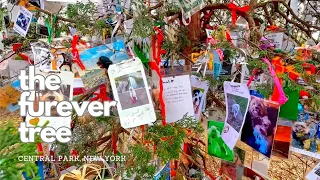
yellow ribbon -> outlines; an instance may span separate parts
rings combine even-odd
[[[200,53],[192,53],[191,55],[191,59],[194,63],[198,60],[200,56],[204,56],[207,52],[208,53],[210,58],[208,62],[209,68],[211,70],[213,70],[213,56],[210,52],[206,51],[200,51]]]

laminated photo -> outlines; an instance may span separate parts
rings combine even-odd
[[[290,149],[292,151],[319,159],[320,159],[320,117],[319,113],[316,113],[304,111],[300,112],[299,116],[298,121],[293,122],[292,129],[292,141]]]
[[[114,97],[114,99],[117,103],[117,107],[120,119],[121,126],[124,128],[131,128],[154,122],[156,121],[156,117],[150,93],[148,86],[146,77],[143,65],[140,59],[137,58],[111,65],[108,70],[108,72]]]
[[[74,74],[74,78],[80,78],[85,74],[85,70],[82,70],[76,62],[73,62],[73,55],[66,49],[59,49],[59,50],[55,52],[56,59],[55,57],[56,65],[56,69],[62,71],[68,71],[73,73]]]
[[[276,131],[276,127],[279,113],[279,107],[278,103],[253,96],[251,96],[251,99],[247,114],[246,115],[245,123],[242,132],[241,141],[245,142],[245,143],[265,156],[270,158],[273,144],[274,136]]]
[[[234,161],[234,153],[225,143],[222,139],[221,136],[222,131],[224,126],[224,122],[221,122],[209,120],[208,123],[208,154],[227,161],[232,162]]]
[[[248,109],[250,99],[250,95],[248,87],[244,84],[232,82],[229,82],[225,81],[224,84],[224,92],[226,100],[226,117],[225,122],[224,129],[222,133],[222,138],[226,144],[227,144],[230,149],[233,149],[236,144],[236,143],[239,138],[241,130],[243,126],[244,122]]]
[[[33,59],[35,68],[38,69],[45,70],[45,69],[49,70],[53,70],[52,63],[54,56],[52,52],[48,49],[43,47],[35,46],[31,46],[31,47],[33,54]]]
[[[85,88],[90,89],[91,89],[99,85],[104,84],[107,82],[107,78],[105,74],[105,70],[101,69],[92,69],[94,70],[89,70],[82,76],[81,77],[83,83]]]
[[[25,37],[28,31],[29,27],[31,23],[32,17],[32,13],[24,7],[23,6],[19,6],[20,8],[20,10],[16,18],[16,20],[14,24],[13,29],[22,36]]]
[[[117,63],[127,59],[129,58],[127,53],[125,44],[123,39],[117,39],[115,42],[104,45],[94,47],[80,52],[80,59],[86,68],[87,70],[96,69],[100,69],[97,65],[97,63],[98,59],[102,56],[108,57],[113,63]]]
[[[192,89],[192,95],[193,105],[194,109],[195,119],[199,121],[200,117],[204,103],[209,86],[209,82],[207,81],[202,81],[196,76],[193,75],[190,77]]]
[[[183,75],[179,76],[175,76],[167,77],[162,78],[163,83],[165,108],[166,108],[166,122],[168,123],[172,123],[180,120],[186,115],[190,117],[194,117],[194,108],[192,94],[191,84],[189,75]]]
[[[59,101],[57,102],[66,101],[72,101],[73,97],[73,90],[74,78],[71,72],[63,71],[52,71],[48,72],[40,71],[36,72],[36,74],[39,74],[44,76],[45,77],[51,74],[54,74],[59,76],[61,80],[61,82],[60,89],[53,91],[48,89],[31,91],[30,99],[33,100],[34,104],[34,111],[37,112],[38,108],[39,102],[52,101]],[[57,130],[61,127],[66,127],[70,128],[71,118],[71,116],[66,117],[62,117],[58,115],[56,107],[52,107],[51,110],[51,116],[49,117],[44,116],[38,117],[33,117],[29,115],[29,112],[26,117],[26,122],[28,127],[41,126],[43,126],[48,120],[48,122],[47,126],[53,128]],[[36,121],[38,123],[33,123]],[[36,82],[36,86],[37,88],[37,84]]]

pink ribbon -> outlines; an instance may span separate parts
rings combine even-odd
[[[278,102],[280,106],[286,103],[288,99],[285,94],[282,88],[282,86],[279,79],[276,74],[276,73],[272,67],[271,63],[270,62],[267,58],[262,58],[262,60],[266,62],[268,65],[269,70],[271,74],[273,77],[274,82],[276,86],[277,92],[275,92],[272,98],[272,100],[276,101]]]

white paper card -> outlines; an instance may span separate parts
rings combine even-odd
[[[244,124],[249,104],[250,99],[250,95],[248,87],[244,84],[232,82],[229,82],[225,81],[224,84],[224,92],[226,100],[226,117],[225,122],[224,129],[221,136],[224,141],[229,148],[233,149],[236,144],[238,139],[239,139],[240,133]]]
[[[199,120],[206,97],[207,92],[209,87],[209,82],[207,81],[202,81],[196,76],[192,75],[190,78],[192,89],[192,98],[194,110],[195,118],[197,120]]]
[[[28,31],[29,27],[31,23],[32,17],[32,13],[24,7],[23,6],[19,6],[20,8],[20,10],[16,19],[13,29],[22,36],[25,37]]]
[[[191,89],[190,76],[188,75],[181,75],[183,76],[168,77],[162,78],[163,82],[164,93],[164,97],[166,113],[166,122],[168,123],[172,123],[182,119],[185,115],[190,116],[194,116],[194,110],[192,98]]]
[[[140,59],[134,58],[126,61],[111,65],[108,70],[108,72],[115,101],[117,101],[117,107],[120,119],[121,126],[124,128],[131,128],[139,126],[150,123],[156,121],[156,117],[151,98],[143,65]]]
[[[52,70],[52,65],[51,63],[54,58],[54,56],[52,52],[48,49],[40,47],[34,46],[32,46],[32,50],[34,57],[34,64],[36,69],[43,70],[47,69],[48,70]]]
[[[38,102],[53,101],[61,102],[62,101],[72,101],[73,97],[73,90],[74,78],[72,73],[71,72],[63,71],[52,71],[49,73],[42,71],[36,71],[35,73],[41,75],[45,77],[49,76],[50,74],[54,74],[60,77],[61,81],[60,89],[53,91],[47,89],[45,90],[31,91],[30,98],[34,103],[34,111],[37,112]],[[48,120],[49,122],[48,127],[52,127],[57,130],[61,127],[65,127],[70,128],[71,118],[71,116],[63,117],[59,115],[58,115],[57,111],[56,106],[52,106],[51,111],[51,116],[43,116],[39,117],[39,121],[38,126],[43,126]],[[28,127],[32,127],[35,125],[30,123],[30,120],[34,119],[35,117],[30,116],[28,112],[26,118],[27,125]]]
[[[307,174],[306,179],[311,180],[320,180],[320,163],[319,163]]]
[[[266,34],[266,38],[272,43],[275,44],[276,48],[278,49],[282,49],[282,46],[284,37],[284,33],[283,32],[280,32],[276,33],[271,33],[267,35]]]

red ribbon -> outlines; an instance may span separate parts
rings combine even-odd
[[[114,154],[117,154],[117,144],[116,146],[117,140],[117,136],[115,130],[113,130],[112,135],[112,146]]]
[[[235,4],[232,2],[227,5],[227,6],[232,12],[232,22],[234,26],[236,24],[237,16],[237,12],[241,12],[246,13],[248,10],[249,12],[250,7],[249,5],[241,7],[239,7]]]
[[[85,68],[82,62],[81,61],[79,56],[79,52],[77,48],[77,45],[79,41],[79,37],[78,35],[74,35],[73,37],[72,44],[72,54],[74,58],[73,57],[73,62],[77,63],[82,70],[85,70]]]
[[[107,101],[111,101],[111,100],[107,95],[107,88],[105,84],[101,84],[103,85],[100,85],[100,91],[101,92],[97,93],[96,92],[92,94],[96,96],[96,97],[91,98],[90,101],[90,102],[92,101],[96,101],[100,99],[101,102]]]
[[[37,149],[39,153],[39,154],[42,158],[44,154],[42,144],[40,143],[37,144]]]
[[[165,50],[161,49],[161,46],[164,39],[164,36],[162,32],[158,27],[154,27],[157,33],[157,40],[153,34],[152,37],[152,51],[153,59],[155,59],[151,62],[149,62],[149,65],[152,70],[155,70],[159,77],[159,89],[160,87],[159,99],[161,107],[162,123],[164,127],[166,125],[166,121],[165,114],[166,116],[165,109],[165,105],[163,97],[163,84],[162,77],[160,71],[159,65],[161,61],[161,54],[165,54],[166,52]]]
[[[269,31],[273,31],[274,32],[280,29],[278,26],[272,25],[266,28],[268,29],[265,30]]]

